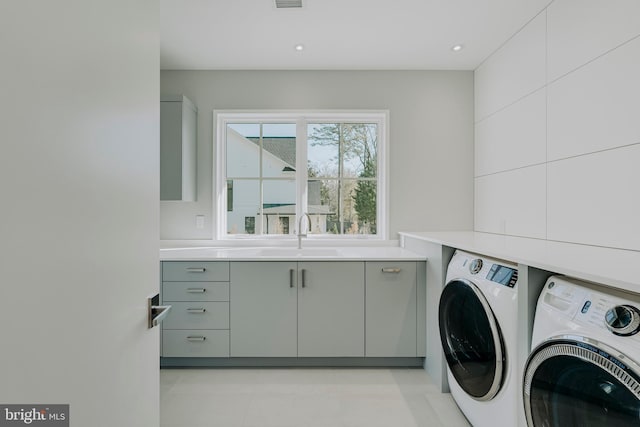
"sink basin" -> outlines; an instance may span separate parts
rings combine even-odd
[[[305,248],[301,249],[293,248],[265,248],[258,250],[257,255],[264,257],[314,257],[335,257],[339,256],[339,250],[332,248]]]

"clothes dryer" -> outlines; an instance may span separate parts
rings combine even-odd
[[[640,296],[563,277],[553,276],[548,279],[538,301],[532,337],[533,349],[526,363],[523,385],[523,394],[527,424],[536,427],[564,427],[568,426],[593,427],[621,427],[640,426]]]
[[[452,396],[464,414],[474,427],[513,427],[518,425],[517,419],[519,384],[514,365],[517,343],[517,287],[518,273],[516,265],[501,261],[457,250],[448,266],[446,281],[439,303],[439,317],[440,337],[447,363],[449,385]]]

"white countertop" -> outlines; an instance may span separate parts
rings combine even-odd
[[[461,232],[400,232],[401,238],[409,237],[419,239],[526,265],[537,268],[633,292],[640,293],[640,251],[635,251],[607,248],[527,238],[500,235],[468,231]]]
[[[290,260],[327,261],[341,260],[345,261],[381,260],[398,261],[425,261],[426,257],[396,246],[362,247],[340,246],[342,247],[312,247],[304,248],[300,251],[293,247],[193,247],[160,249],[160,261],[185,260],[201,261],[205,260],[220,261],[267,261]]]

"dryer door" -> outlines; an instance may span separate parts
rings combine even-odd
[[[572,336],[549,340],[537,347],[531,354],[526,364],[524,383],[524,402],[528,426],[544,427],[557,427],[574,426],[589,427],[640,426],[640,373],[637,365],[625,356],[605,345],[594,340]]]
[[[457,279],[449,282],[443,290],[439,305],[439,321],[441,342],[450,371],[462,389],[474,399],[484,401],[492,399],[498,392],[502,384],[505,364],[505,353],[502,335],[494,315],[485,297],[476,285],[466,280]]]

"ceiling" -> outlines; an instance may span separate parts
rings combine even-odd
[[[473,70],[503,43],[549,4],[552,0],[304,0],[302,9],[276,9],[274,0],[160,0],[161,34],[161,69],[304,70],[427,70],[440,69]],[[456,53],[450,48],[461,43],[465,48]],[[296,44],[304,44],[304,51],[295,51]]]

